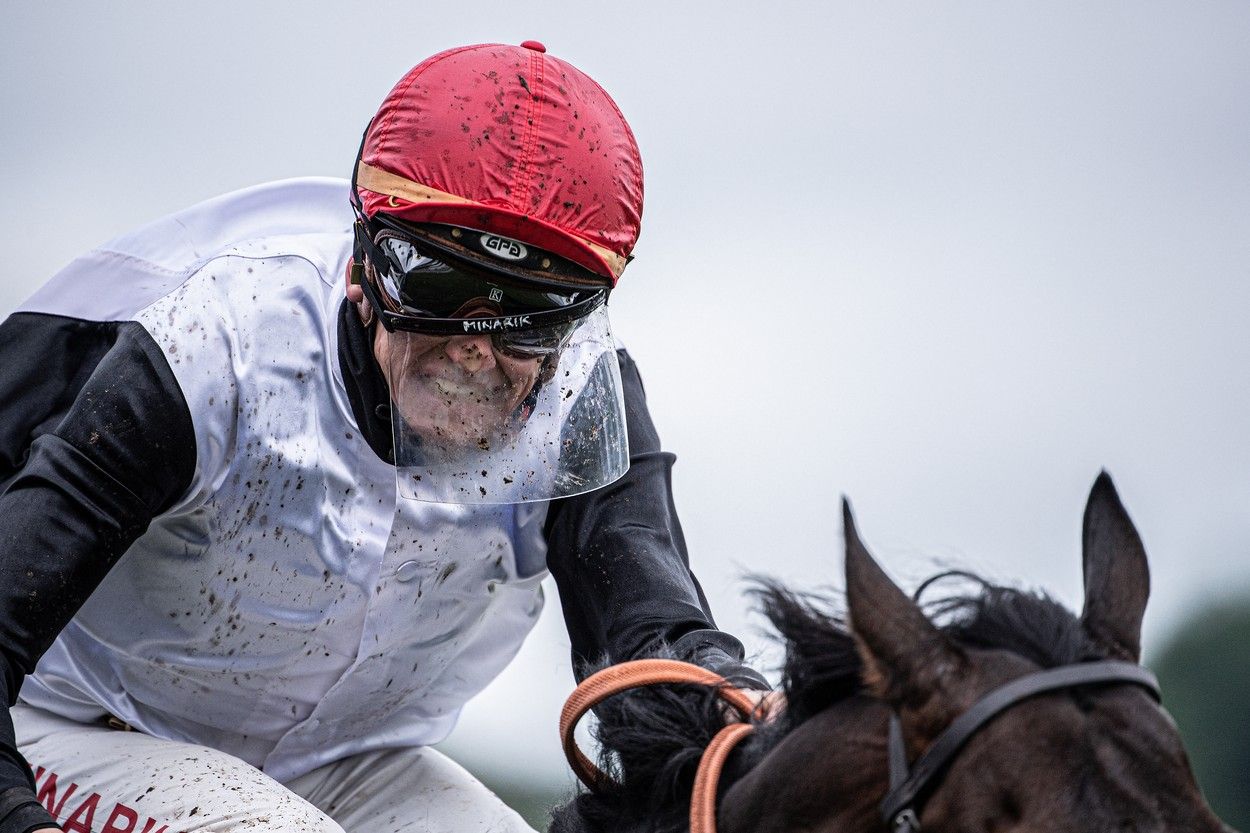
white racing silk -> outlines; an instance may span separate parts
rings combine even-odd
[[[208,201],[107,244],[70,264],[31,299],[22,310],[98,320],[138,320],[163,350],[190,411],[197,444],[196,472],[188,492],[127,550],[27,679],[20,697],[39,708],[82,722],[109,713],[152,735],[205,745],[236,755],[282,782],[361,751],[434,744],[449,733],[463,704],[497,675],[515,654],[540,613],[546,549],[541,534],[547,504],[467,506],[397,500],[395,470],[372,452],[354,421],[338,364],[337,327],[351,240],[346,182],[302,178],[260,186]]]

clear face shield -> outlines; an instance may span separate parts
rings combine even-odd
[[[400,495],[411,499],[452,503],[518,503],[570,496],[594,490],[621,477],[629,465],[620,375],[603,291],[542,287],[426,256],[420,242],[385,228],[366,248],[378,285],[365,284],[386,330],[378,356],[390,388],[395,460]]]

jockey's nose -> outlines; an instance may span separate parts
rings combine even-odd
[[[453,336],[446,346],[445,350],[450,360],[468,373],[475,374],[495,369],[496,362],[490,337],[486,335]]]

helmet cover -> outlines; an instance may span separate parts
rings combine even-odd
[[[642,165],[634,135],[613,100],[594,80],[563,60],[547,55],[541,44],[527,41],[524,46],[489,44],[460,47],[437,54],[411,69],[388,94],[367,130],[356,172],[357,196],[367,218],[381,212],[412,223],[436,223],[488,232],[550,251],[588,269],[609,288],[616,284],[639,234],[643,194]]]

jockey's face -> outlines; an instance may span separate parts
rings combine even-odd
[[[483,441],[499,433],[510,421],[537,381],[542,365],[542,359],[517,357],[496,349],[489,335],[438,336],[396,331],[390,332],[378,325],[374,345],[374,354],[391,390],[392,404],[414,432],[426,440],[449,446],[465,446]]]

